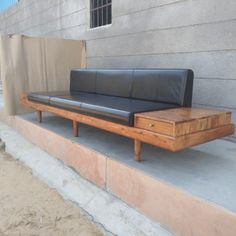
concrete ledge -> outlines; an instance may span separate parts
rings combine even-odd
[[[92,220],[104,231],[105,235],[111,236],[112,234],[121,236],[125,235],[134,236],[140,235],[147,236],[154,236],[158,235],[163,236],[169,236],[173,235],[169,232],[158,223],[152,221],[120,200],[81,177],[74,171],[63,164],[62,162],[51,156],[38,147],[32,144],[11,128],[0,122],[0,135],[6,143],[6,151],[32,169],[32,173],[52,188],[56,189],[64,199],[71,201],[82,209],[82,213],[89,217]]]
[[[178,235],[207,235],[231,235],[235,235],[236,229],[236,215],[231,213],[228,211],[180,190],[173,186],[145,175],[141,172],[123,165],[122,164],[112,160],[108,160],[107,169],[107,187],[108,191],[119,197],[127,203],[139,209],[145,214],[155,220],[167,226]]]
[[[227,209],[208,200],[192,194],[178,187],[159,178],[154,177],[142,170],[124,162],[113,159],[108,155],[103,154],[63,136],[57,133],[44,128],[24,118],[18,116],[5,119],[6,122],[29,140],[40,147],[45,150],[51,155],[56,157],[75,169],[80,175],[121,199],[153,219],[170,228],[170,230],[180,235],[212,235],[216,236],[220,235],[235,236],[236,228],[236,215],[234,211]],[[197,158],[196,156],[191,158]]]

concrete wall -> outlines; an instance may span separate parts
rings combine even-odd
[[[112,25],[94,29],[89,29],[89,0],[22,0],[17,4],[0,15],[0,33],[19,33],[34,36],[45,36],[87,40],[87,67],[181,67],[192,68],[195,72],[194,97],[194,106],[201,106],[223,108],[236,112],[236,14],[236,0],[230,0],[128,0],[113,0],[113,21]]]

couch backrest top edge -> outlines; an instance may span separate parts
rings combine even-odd
[[[147,71],[151,70],[149,71],[193,71],[192,69],[186,68],[74,68],[70,70],[73,71],[88,71],[86,72],[93,71],[140,71],[142,70]]]

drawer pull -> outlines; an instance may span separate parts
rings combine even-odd
[[[149,124],[150,129],[152,127],[154,127],[154,124]]]

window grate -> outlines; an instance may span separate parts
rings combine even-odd
[[[112,0],[90,0],[90,28],[95,28],[100,26],[107,25],[112,23]]]

